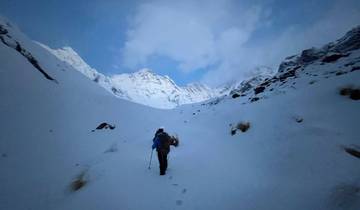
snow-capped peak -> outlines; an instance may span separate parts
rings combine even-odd
[[[71,66],[112,93],[117,97],[138,103],[158,108],[173,108],[180,105],[185,104],[201,102],[216,96],[216,91],[202,84],[190,84],[184,87],[179,86],[168,76],[158,75],[148,68],[144,68],[134,73],[129,73],[117,74],[110,76],[106,76],[100,73],[95,69],[91,67],[82,59],[78,53],[70,47],[63,47],[59,49],[53,49],[43,44],[37,43],[67,64]]]
[[[114,75],[110,77],[111,83],[113,86],[113,92],[120,97],[129,98],[136,102],[145,104],[160,108],[172,108],[180,105],[199,102],[210,99],[215,96],[214,91],[204,85],[195,84],[191,84],[184,87],[179,86],[168,76],[157,75],[151,70],[146,68],[131,74],[124,74]]]
[[[62,61],[68,64],[88,77],[92,80],[94,80],[98,75],[99,74],[96,69],[93,68],[88,65],[75,50],[68,46],[65,46],[61,48],[57,49],[53,49],[41,43],[37,42],[38,44],[44,48],[49,51]]]

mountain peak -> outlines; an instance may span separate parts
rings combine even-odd
[[[154,74],[154,73],[151,69],[147,68],[143,68],[139,70],[135,73],[144,74]]]
[[[111,76],[106,76],[100,73],[95,69],[91,68],[78,54],[74,49],[69,46],[66,46],[59,49],[52,49],[44,44],[38,43],[41,46],[50,52],[64,62],[68,64],[113,94],[117,97],[138,103],[158,108],[173,108],[180,105],[205,101],[215,96],[214,90],[198,83],[194,84],[190,84],[184,87],[179,87],[169,76],[157,74],[148,68],[143,68],[133,73],[115,74]]]

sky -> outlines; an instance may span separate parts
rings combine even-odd
[[[91,66],[106,75],[134,72],[142,68],[150,68],[156,73],[169,76],[179,85],[196,82],[201,82],[214,87],[235,80],[240,81],[246,78],[254,68],[261,66],[269,66],[276,71],[280,63],[285,57],[299,53],[303,50],[312,47],[317,47],[339,38],[352,28],[360,24],[360,0],[311,0],[297,1],[275,0],[184,0],[180,1],[164,0],[77,0],[31,0],[0,0],[0,14],[19,26],[22,31],[32,39],[54,48],[70,46]]]

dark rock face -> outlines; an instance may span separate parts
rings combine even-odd
[[[265,89],[265,87],[261,86],[258,87],[254,89],[255,95],[256,95],[264,91]]]
[[[302,75],[301,72],[304,71],[307,66],[311,64],[318,65],[324,65],[327,63],[335,62],[342,58],[350,55],[352,50],[360,49],[360,26],[359,26],[346,33],[343,37],[320,48],[312,48],[304,50],[299,54],[287,57],[279,66],[277,74],[271,78],[260,78],[262,79],[257,81],[255,77],[249,80],[242,82],[239,87],[230,92],[232,98],[249,95],[249,102],[254,102],[260,99],[257,94],[264,92],[267,88],[271,91],[273,91],[275,86],[281,86],[287,84],[291,80]],[[359,89],[348,91],[347,96],[353,100],[359,100]],[[344,65],[347,66],[352,66],[350,71],[355,71],[360,70],[360,66],[355,65],[359,61],[351,61]],[[344,71],[331,72],[337,76],[345,74],[350,72]],[[319,76],[319,74],[313,74],[305,71],[306,76]],[[251,95],[250,90],[254,90],[254,95]],[[309,82],[309,84],[314,84],[315,80]],[[292,85],[296,84],[293,80]]]
[[[290,70],[280,75],[279,76],[280,81],[283,81],[290,77],[294,77],[296,76],[295,73],[298,68],[297,67],[295,68]]]
[[[296,66],[300,66],[304,67],[309,64],[316,61],[320,61],[320,58],[324,62],[333,62],[342,57],[348,56],[350,51],[360,49],[360,25],[345,34],[343,37],[336,41],[328,44],[321,48],[312,48],[302,51],[301,55],[296,55],[288,57],[280,64],[278,71],[280,73],[293,69]]]
[[[332,49],[333,51],[342,52],[346,52],[358,49],[360,49],[360,26],[357,26],[350,31],[345,34],[345,36],[344,36],[338,40],[337,40]]]
[[[236,93],[232,95],[232,98],[236,98],[241,96],[237,93]]]
[[[290,56],[285,59],[280,65],[278,71],[280,73],[282,73],[287,69],[298,65],[298,56],[296,55],[292,55],[294,56]]]
[[[352,66],[351,72],[355,71],[360,70],[360,66],[354,66],[353,68]]]
[[[48,74],[39,64],[37,60],[33,57],[33,55],[21,46],[19,42],[11,38],[12,37],[8,35],[8,31],[4,26],[0,25],[0,39],[2,43],[10,48],[14,49],[27,59],[46,79],[53,81],[56,83],[58,83],[55,79]],[[14,46],[14,43],[16,43],[16,46]]]
[[[253,102],[257,101],[261,98],[257,97],[253,97],[253,99],[252,97],[250,101]]]
[[[312,62],[319,59],[321,57],[325,55],[325,52],[321,50],[314,48],[310,48],[312,49],[309,49],[302,51],[299,61],[304,64]]]
[[[323,62],[329,63],[334,62],[343,57],[346,57],[350,54],[333,53],[335,54],[328,55],[323,58],[322,61]]]

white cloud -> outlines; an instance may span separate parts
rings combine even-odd
[[[168,1],[156,1],[154,2],[142,4],[138,9],[127,35],[127,40],[123,49],[123,57],[124,65],[131,68],[135,68],[146,64],[151,56],[165,56],[179,63],[179,69],[186,72],[208,67],[224,60],[232,61],[228,58],[230,50],[237,52],[237,47],[239,47],[247,41],[256,27],[260,19],[261,8],[257,7],[233,10],[234,1],[191,1],[183,1],[176,3],[168,3]]]
[[[282,26],[277,30],[271,29],[275,15],[269,6],[241,4],[241,2],[233,0],[220,1],[216,0],[207,1],[203,0],[166,1],[159,0],[141,4],[137,9],[136,13],[130,22],[130,26],[127,32],[127,39],[122,50],[122,60],[124,66],[134,69],[147,65],[152,56],[168,57],[178,63],[178,69],[184,72],[194,71],[205,68],[207,72],[201,80],[211,85],[217,85],[235,78],[242,79],[247,75],[248,71],[257,66],[266,65],[276,68],[283,58],[307,48],[314,46],[319,46],[337,38],[353,26],[360,23],[359,7],[355,7],[347,2],[339,1],[333,5],[331,9],[323,14],[320,18],[309,23],[295,25],[290,22],[289,26]],[[271,33],[269,38],[264,34],[261,44],[252,43],[253,35],[259,29]]]
[[[351,4],[350,2],[342,1],[338,1],[333,4],[330,10],[324,12],[322,16],[318,19],[314,20],[308,25],[291,25],[287,27],[282,27],[278,33],[274,32],[275,38],[267,40],[261,45],[254,45],[250,47],[239,46],[236,51],[229,50],[225,50],[225,52],[235,55],[238,62],[228,62],[226,60],[217,68],[210,70],[204,77],[202,81],[211,84],[218,85],[234,78],[239,79],[243,79],[246,77],[247,71],[259,66],[264,65],[270,66],[276,70],[283,59],[291,55],[300,53],[302,50],[314,47],[320,47],[329,42],[334,41],[342,36],[353,27],[360,24],[360,4]],[[226,38],[230,46],[232,42],[230,38]],[[235,58],[230,56],[226,56],[226,58]]]

